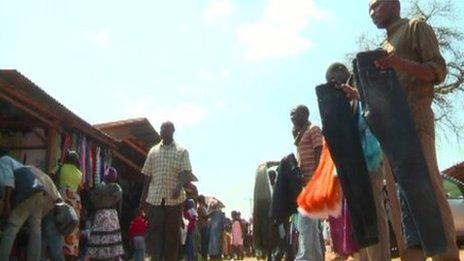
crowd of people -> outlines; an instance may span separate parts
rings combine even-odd
[[[369,73],[349,72],[348,67],[338,62],[327,70],[327,84],[318,88],[318,95],[333,87],[350,103],[348,121],[360,121],[355,134],[349,129],[326,128],[331,122],[324,118],[333,111],[322,111],[322,128],[309,121],[310,113],[306,106],[300,104],[291,111],[292,130],[301,180],[298,190],[303,192],[288,203],[288,195],[275,204],[295,205],[295,214],[286,216],[280,210],[273,214],[279,243],[268,254],[254,248],[252,240],[252,224],[242,219],[240,211],[235,211],[227,218],[220,201],[213,199],[208,202],[205,196],[187,195],[186,190],[196,179],[192,172],[188,151],[174,141],[174,123],[164,122],[160,129],[161,142],[150,149],[142,170],[144,181],[138,214],[134,217],[129,229],[130,246],[124,246],[120,227],[122,190],[117,183],[117,170],[110,167],[106,170],[102,183],[91,190],[90,203],[84,207],[81,198],[82,174],[79,169],[79,155],[70,151],[53,176],[54,180],[34,166],[25,166],[4,151],[0,152],[0,186],[3,204],[1,209],[3,220],[0,242],[0,261],[9,260],[17,249],[15,241],[20,230],[26,222],[28,238],[27,260],[49,259],[54,260],[117,260],[126,258],[176,261],[183,256],[187,260],[207,259],[214,260],[233,258],[240,260],[247,256],[257,255],[272,260],[325,260],[325,242],[332,242],[332,249],[344,258],[358,252],[362,260],[390,260],[389,219],[403,260],[425,260],[426,256],[433,256],[433,260],[459,260],[459,252],[455,242],[455,231],[450,209],[445,197],[436,161],[434,119],[431,107],[434,85],[443,81],[446,76],[446,64],[440,52],[434,31],[426,22],[416,19],[409,20],[400,17],[400,2],[396,0],[371,0],[369,10],[375,25],[388,33],[383,48],[389,54],[374,61],[376,69],[370,69]],[[392,126],[380,132],[376,125],[384,124],[372,121],[366,106],[373,106],[366,99],[371,94],[362,92],[368,84],[359,79],[374,74],[375,70],[394,70],[405,95],[422,157],[408,164],[425,165],[427,170],[419,174],[415,181],[432,196],[417,198],[421,192],[411,187],[402,167],[390,145],[396,141],[381,138],[394,129],[408,129],[408,126]],[[329,160],[334,160],[344,196],[326,222],[314,215],[312,194],[308,193],[316,173]],[[285,157],[272,180],[274,196],[281,195],[283,176],[293,174],[292,161],[292,157]],[[359,148],[363,149],[363,167],[357,165],[359,159],[352,154],[356,141],[355,136],[360,138]],[[320,108],[334,108],[327,104],[319,96]],[[389,210],[385,208],[385,190],[388,190]],[[421,213],[435,213],[437,216],[420,216]],[[349,134],[347,145],[341,137]],[[330,238],[325,232],[329,222]],[[371,141],[376,135],[379,145]],[[394,113],[394,108],[387,108],[389,113]],[[438,206],[431,210],[430,202]],[[338,113],[344,109],[338,106]]]

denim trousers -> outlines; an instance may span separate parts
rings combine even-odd
[[[133,238],[134,253],[133,257],[134,261],[144,261],[145,259],[145,248],[146,250],[145,242],[145,238],[141,236],[137,236]]]
[[[31,196],[27,199],[17,205],[12,211],[3,230],[2,237],[0,243],[0,261],[8,261],[14,242],[19,231],[25,222],[27,221],[29,226],[29,234],[27,256],[28,260],[35,261],[39,261],[41,256],[41,224],[43,200],[43,193],[39,192]]]
[[[378,243],[378,239],[377,218],[371,183],[362,148],[358,126],[358,120],[357,115],[353,115],[353,110],[345,94],[340,90],[336,88],[334,84],[329,83],[323,85],[317,86],[316,90],[322,123],[323,134],[326,139],[330,152],[336,166],[338,175],[351,217],[354,235],[359,247],[366,247]]]
[[[298,232],[299,230],[298,247],[298,251],[296,255],[295,260],[300,261],[324,261],[323,256],[321,244],[320,239],[319,220],[310,218],[299,213],[296,222]]]
[[[447,248],[447,243],[440,209],[432,183],[426,159],[422,150],[421,145],[405,95],[393,70],[379,70],[373,65],[375,61],[385,56],[385,51],[372,51],[358,54],[356,59],[353,63],[356,84],[360,92],[364,110],[363,114],[370,128],[379,141],[390,163],[398,185],[402,208],[404,230],[407,246],[421,246],[428,257],[445,252]]]
[[[47,260],[47,248],[48,248],[51,261],[60,261],[64,260],[63,248],[64,242],[64,238],[62,234],[58,230],[56,226],[54,218],[53,211],[51,211],[45,215],[42,220],[42,259],[43,261]]]

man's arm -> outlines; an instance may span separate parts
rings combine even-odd
[[[147,209],[147,205],[146,200],[148,192],[150,182],[152,177],[145,175],[144,176],[144,180],[142,193],[139,204],[139,212],[144,213],[146,213]]]
[[[388,54],[390,55],[376,62],[376,65],[383,69],[392,68],[412,76],[424,82],[437,84],[444,81],[447,73],[447,69],[446,62],[441,54],[439,47],[439,43],[435,33],[432,27],[423,21],[419,20],[414,20],[410,22],[412,28],[411,43],[412,47],[420,59],[417,61],[408,60],[400,57],[394,53]]]
[[[407,74],[413,76],[422,81],[427,82],[434,82],[438,81],[437,76],[435,69],[431,65],[426,63],[424,64],[401,58],[395,53],[391,53],[386,57],[382,59],[375,62],[376,66],[381,69],[393,69]]]

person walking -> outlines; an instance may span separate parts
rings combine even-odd
[[[182,204],[186,199],[186,195],[183,187],[190,181],[191,173],[191,166],[188,151],[175,143],[173,137],[175,130],[174,124],[168,121],[163,123],[161,127],[160,134],[162,141],[150,150],[142,170],[142,174],[145,175],[144,187],[140,204],[140,211],[148,213],[149,227],[146,242],[148,255],[154,260],[176,261],[178,256],[180,244],[180,230],[182,219]]]
[[[299,166],[303,174],[303,185],[304,187],[312,176],[319,163],[322,147],[323,138],[321,129],[309,121],[309,109],[304,105],[300,105],[291,110],[291,120],[293,124],[293,135],[297,149]],[[297,228],[299,232],[299,243],[298,252],[294,260],[303,260],[320,261],[324,260],[324,254],[322,250],[322,244],[320,236],[319,221],[300,214],[298,216]]]

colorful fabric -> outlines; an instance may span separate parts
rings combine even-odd
[[[79,246],[80,232],[78,226],[73,232],[66,236],[63,248],[63,254],[71,256],[79,256]],[[80,217],[81,208],[82,208],[80,194],[69,188],[60,188],[59,190],[65,202],[73,207],[79,217]]]
[[[156,205],[156,206],[161,205],[162,200],[165,199],[165,204],[168,206],[172,206],[180,204],[184,202],[186,198],[185,190],[181,189],[181,195],[175,199],[171,198],[171,194],[178,184],[179,180],[179,174],[183,171],[191,171],[191,166],[188,151],[175,143],[169,145],[165,145],[161,142],[150,150],[142,170],[142,173],[152,178],[149,186],[148,195],[146,199],[147,204]]]
[[[304,184],[306,184],[313,174],[316,168],[315,149],[322,146],[322,142],[323,138],[321,129],[317,125],[310,124],[305,131],[297,147],[299,165],[303,175]]]
[[[62,188],[69,188],[74,191],[76,192],[81,184],[82,182],[82,174],[81,172],[75,165],[71,164],[63,164],[60,170],[59,176],[58,181],[59,179],[59,187]]]
[[[369,173],[375,173],[380,167],[383,161],[383,154],[381,149],[380,144],[377,139],[373,134],[367,124],[366,119],[359,114],[358,126],[360,134],[360,138],[364,156]]]
[[[352,231],[351,220],[348,208],[347,207],[346,200],[343,200],[342,213],[341,217],[335,218],[331,217],[329,218],[330,228],[334,252],[341,256],[345,258],[359,251],[359,247],[353,238]]]
[[[241,223],[239,220],[235,220],[232,224],[232,245],[235,246],[243,246],[243,232]]]
[[[331,156],[327,143],[324,141],[321,154],[321,157],[318,168],[316,170],[314,175],[300,194],[297,200],[299,212],[303,215],[313,218],[327,218],[330,216],[336,217],[340,216],[342,203],[343,195],[339,179],[336,175],[336,168]]]
[[[99,210],[96,212],[94,221],[92,227],[88,244],[88,257],[98,259],[102,259],[120,257],[124,255],[124,250],[122,242],[122,238],[120,229],[120,225],[117,211],[113,209],[106,209],[102,210]]]

